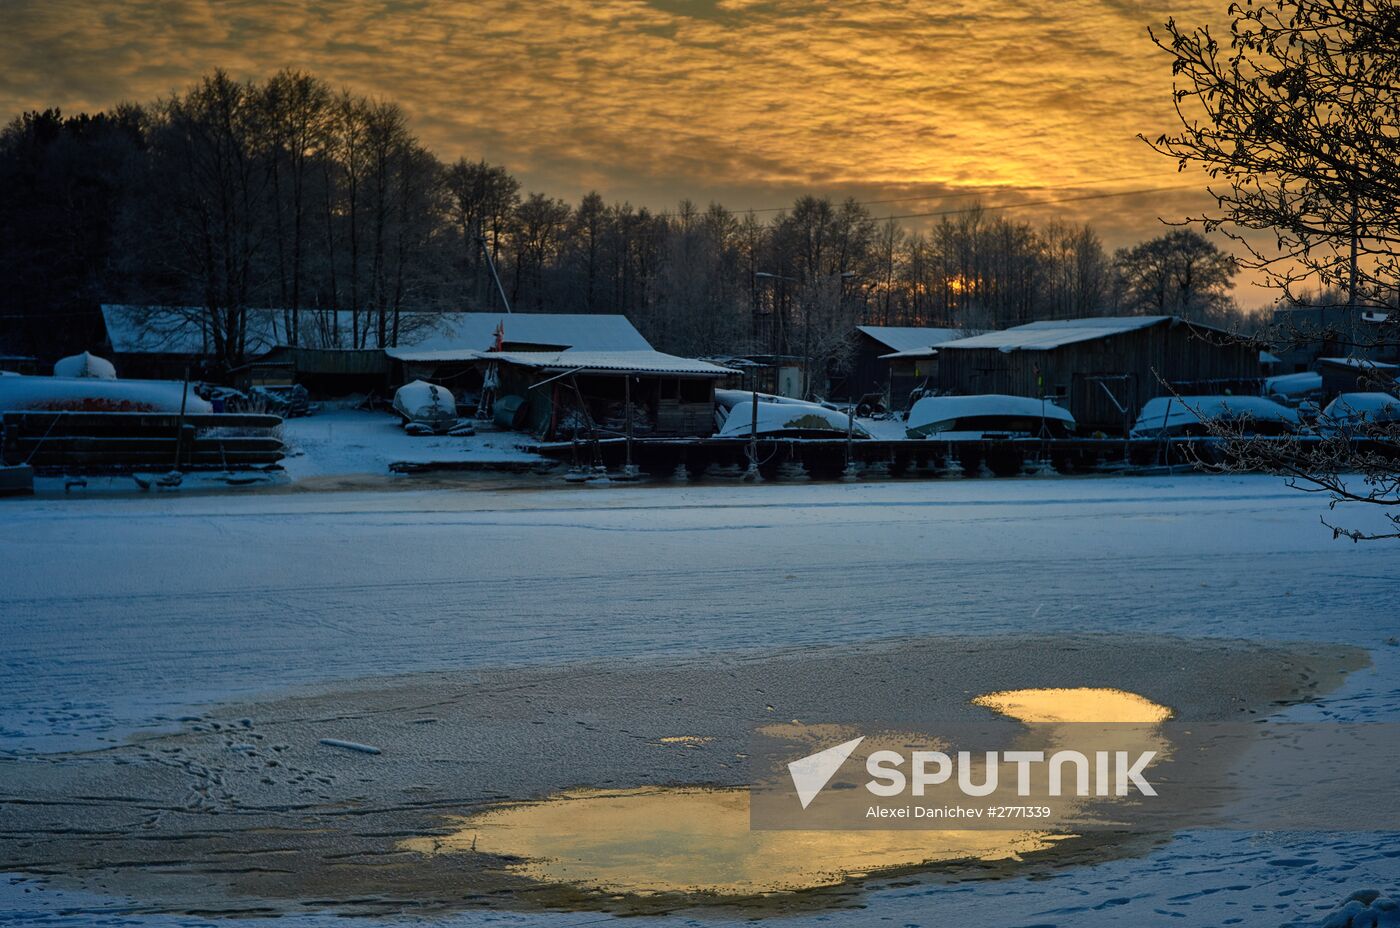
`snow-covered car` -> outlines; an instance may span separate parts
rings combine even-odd
[[[399,388],[394,395],[393,407],[403,420],[405,430],[413,434],[439,434],[448,432],[457,426],[459,419],[454,395],[447,388],[421,380],[415,380]]]
[[[1210,434],[1210,424],[1227,425],[1245,435],[1270,436],[1294,434],[1302,430],[1303,426],[1296,411],[1264,397],[1227,395],[1160,396],[1147,401],[1130,433],[1133,438],[1198,437]]]
[[[1339,394],[1323,411],[1318,419],[1318,430],[1325,435],[1340,435],[1363,434],[1372,426],[1400,423],[1400,398],[1384,392],[1355,392]]]
[[[985,394],[966,396],[926,396],[917,400],[910,409],[905,423],[907,436],[912,439],[933,438],[944,440],[979,440],[989,438],[1034,437],[1063,438],[1072,434],[1076,424],[1072,415],[1052,401],[1011,395]]]
[[[818,437],[822,438],[845,437],[849,431],[854,438],[868,438],[868,433],[857,423],[851,423],[847,414],[818,405],[780,398],[782,402],[769,402],[760,394],[757,410],[757,435],[765,437]],[[755,434],[752,394],[744,394],[749,398],[747,403],[735,403],[727,409],[722,405],[717,406],[717,410],[724,410],[724,418],[717,436],[726,438],[749,437]]]

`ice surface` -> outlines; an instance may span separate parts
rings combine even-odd
[[[1336,543],[1318,521],[1324,503],[1265,476],[1048,479],[1044,478],[835,484],[629,486],[609,489],[353,492],[0,502],[0,584],[6,644],[0,656],[0,750],[14,753],[103,747],[139,728],[170,726],[217,700],[279,692],[321,682],[414,671],[758,651],[926,634],[1099,631],[1347,642],[1367,647],[1375,663],[1322,702],[1285,711],[1297,720],[1400,721],[1400,648],[1393,645],[1394,546]],[[1395,834],[1262,834],[1196,831],[1181,834],[1144,856],[993,882],[892,884],[866,894],[861,911],[784,917],[783,924],[1251,925],[1317,924],[1358,888],[1400,885]],[[0,924],[88,925],[99,915],[126,925],[207,925],[206,918],[133,915],[125,902],[43,887],[29,877],[0,883]],[[433,925],[603,925],[615,920],[597,913],[463,913],[433,919]],[[287,423],[315,428],[398,430],[391,415],[333,414]],[[747,924],[743,916],[678,914],[643,924]],[[265,921],[268,926],[331,926],[345,922],[329,912]],[[246,928],[257,919],[236,917],[216,924]]]

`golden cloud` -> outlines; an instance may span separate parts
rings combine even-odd
[[[1035,5],[1011,0],[518,0],[128,0],[116,5],[74,0],[8,0],[0,50],[8,64],[0,76],[0,107],[9,113],[56,104],[72,112],[169,93],[217,66],[243,77],[262,77],[286,65],[309,70],[335,83],[403,103],[419,136],[443,158],[482,157],[508,165],[532,188],[572,197],[594,187],[611,197],[664,205],[684,196],[719,199],[736,208],[776,206],[798,191],[881,198],[913,193],[982,192],[989,202],[1045,198],[1037,189],[1132,177],[1125,189],[1181,183],[1173,165],[1134,137],[1172,126],[1170,64],[1147,40],[1146,27],[1171,15],[1191,22],[1221,15],[1220,0],[1183,0],[1172,7],[1129,0],[1063,0]],[[1157,214],[1180,215],[1186,200],[1160,194],[1057,208],[1100,223],[1109,239],[1154,233]],[[912,212],[918,204],[895,204],[894,213]]]

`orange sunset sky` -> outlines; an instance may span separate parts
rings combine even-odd
[[[1192,24],[1222,19],[1226,0],[912,0],[481,0],[121,0],[6,0],[0,40],[0,110],[8,117],[28,108],[58,106],[71,113],[164,94],[221,65],[238,77],[263,77],[285,66],[307,69],[337,84],[402,103],[418,136],[444,159],[484,157],[512,169],[527,188],[573,199],[593,188],[608,198],[665,208],[685,197],[738,209],[778,207],[802,192],[872,200],[927,196],[871,205],[877,216],[903,216],[959,208],[979,197],[986,206],[1067,198],[1054,208],[1016,209],[1007,214],[1036,222],[1057,216],[1093,222],[1111,247],[1160,233],[1159,217],[1179,218],[1208,204],[1199,174],[1183,175],[1134,136],[1172,128],[1170,63],[1148,40],[1146,29],[1170,16]],[[1184,186],[1188,188],[1103,199],[1082,199],[1090,194]],[[1247,307],[1267,301],[1266,292],[1243,286],[1238,296]]]

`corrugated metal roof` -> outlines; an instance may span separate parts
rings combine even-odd
[[[897,352],[915,351],[927,348],[959,338],[961,330],[949,328],[907,327],[857,325],[857,330]]]
[[[594,373],[636,373],[681,374],[715,377],[724,377],[737,371],[707,362],[679,357],[652,350],[638,351],[585,351],[571,350],[564,352],[478,352],[477,357],[481,359],[492,359],[546,371],[562,372],[575,370]]]
[[[1095,317],[1061,320],[1045,320],[948,342],[939,346],[940,350],[983,349],[991,348],[1004,352],[1020,350],[1052,350],[1065,345],[1108,337],[1142,329],[1172,320],[1172,316],[1125,316],[1121,317]]]
[[[879,358],[883,360],[916,359],[937,358],[939,347],[928,347],[920,349],[894,352],[880,355]]]

